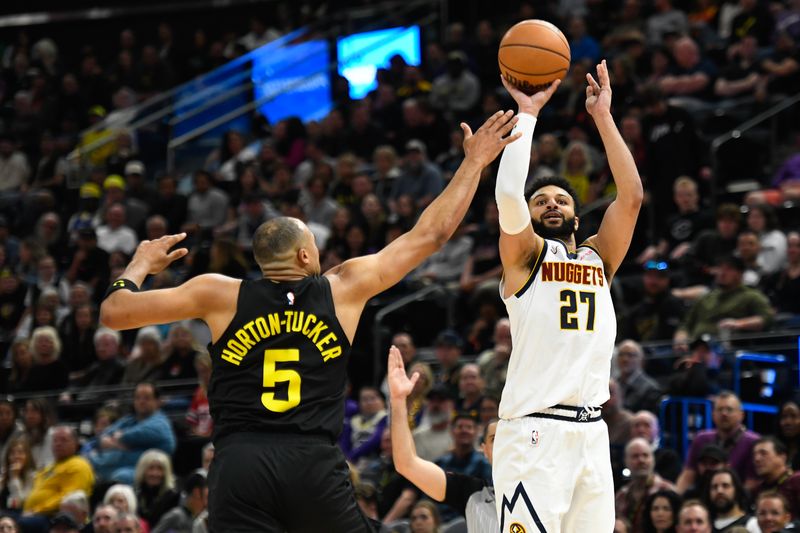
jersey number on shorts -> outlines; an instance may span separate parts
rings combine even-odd
[[[587,331],[593,331],[595,319],[595,293],[584,291],[577,292],[569,289],[565,289],[560,292],[560,301],[564,303],[561,307],[561,330],[579,330],[579,321],[577,316],[578,306],[578,301],[582,304],[588,304],[588,310],[585,329]]]
[[[296,362],[300,360],[300,353],[298,349],[265,349],[263,372],[263,387],[274,389],[280,383],[288,383],[287,399],[277,399],[274,391],[261,393],[261,402],[267,410],[279,413],[285,412],[299,405],[301,400],[301,376],[296,370],[288,369],[277,369],[277,363]]]

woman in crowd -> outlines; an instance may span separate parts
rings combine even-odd
[[[760,248],[758,256],[758,264],[764,275],[773,274],[780,271],[786,263],[787,255],[787,237],[779,228],[778,219],[773,207],[767,204],[759,204],[750,207],[746,220],[749,228],[759,236]]]
[[[12,441],[23,435],[23,429],[22,425],[18,419],[16,407],[11,397],[0,398],[0,458],[5,457],[7,448]]]
[[[23,436],[10,440],[3,458],[2,470],[0,472],[0,504],[3,509],[21,512],[24,503],[33,486],[34,476],[36,469],[29,441]]]
[[[134,486],[138,507],[139,515],[151,526],[155,526],[164,514],[179,503],[179,494],[176,490],[170,457],[160,450],[153,449],[146,452],[141,456],[137,464],[134,476]]]
[[[358,467],[360,463],[373,459],[377,456],[380,450],[380,443],[382,432],[386,427],[388,419],[384,397],[376,387],[362,387],[359,393],[359,405],[358,412],[346,424],[340,440],[340,444],[346,457]]]
[[[6,388],[7,392],[12,393],[23,392],[28,390],[29,382],[33,365],[33,359],[30,348],[30,340],[24,337],[17,337],[12,343],[9,349],[11,367]]]
[[[28,400],[23,408],[22,415],[25,436],[27,437],[36,468],[41,469],[53,462],[52,443],[52,427],[55,421],[55,413],[49,401],[43,398],[34,398]]]
[[[59,391],[65,389],[68,384],[68,370],[66,365],[60,357],[61,349],[61,342],[55,329],[49,325],[34,329],[30,344],[30,349],[33,360],[33,367],[31,368],[25,391]]]
[[[644,533],[675,533],[679,511],[681,503],[681,498],[677,493],[667,490],[661,490],[649,496],[645,502],[645,506],[644,525],[643,529]]]
[[[412,510],[410,516],[412,533],[440,533],[441,517],[435,504],[428,500],[422,500],[415,505]]]
[[[139,516],[136,496],[131,486],[124,484],[114,484],[107,490],[103,499],[104,504],[113,506],[121,514],[128,513]],[[139,517],[140,527],[140,533],[149,533],[150,529],[149,525],[143,518]]]
[[[792,470],[797,471],[800,467],[800,399],[796,396],[791,399],[787,400],[781,404],[778,416],[778,427],[776,435],[787,447],[787,457]]]
[[[176,323],[170,330],[168,337],[168,346],[166,352],[166,358],[162,367],[161,380],[180,379],[193,379],[197,378],[196,370],[194,364],[195,356],[202,351],[196,344],[193,334],[187,325],[183,323]]]
[[[134,385],[142,381],[152,381],[157,380],[161,373],[161,366],[163,362],[163,357],[161,347],[161,338],[157,326],[148,326],[140,329],[137,334],[134,352],[132,360],[127,365],[122,380],[123,384]]]

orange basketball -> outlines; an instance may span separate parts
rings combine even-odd
[[[563,79],[569,70],[571,54],[568,42],[563,33],[554,25],[543,20],[533,19],[520,22],[509,29],[503,37],[499,47],[498,60],[501,73],[506,80],[528,94],[532,94],[544,88],[557,79]]]

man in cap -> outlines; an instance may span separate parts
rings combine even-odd
[[[134,198],[142,202],[146,205],[154,205],[158,199],[158,195],[152,184],[147,180],[146,169],[145,165],[139,160],[132,160],[127,162],[124,168],[124,174],[127,184],[127,188],[126,193],[129,198]]]
[[[439,333],[434,342],[435,348],[435,356],[440,366],[434,377],[435,383],[442,383],[448,386],[453,397],[457,397],[459,392],[458,384],[460,375],[460,371],[463,365],[461,358],[464,342],[461,336],[455,330],[447,329]]]
[[[417,209],[424,209],[443,189],[443,180],[439,169],[428,160],[426,146],[420,139],[410,139],[405,146],[405,155],[402,173],[394,182],[390,196],[390,207],[394,204],[401,195],[408,195],[416,199]]]
[[[431,96],[432,105],[439,109],[449,118],[457,118],[473,109],[480,99],[481,85],[479,80],[467,67],[467,58],[463,51],[452,51],[447,57],[446,72],[435,78],[432,83]]]
[[[628,338],[641,342],[671,339],[686,312],[686,308],[682,301],[670,293],[670,264],[665,258],[657,257],[652,260],[646,261],[643,266],[642,283],[642,295],[638,303],[626,310],[622,323],[624,334]]]
[[[423,423],[420,427],[414,430],[413,435],[414,442],[418,456],[426,460],[432,461],[443,455],[452,448],[453,442],[452,436],[449,430],[450,420],[455,407],[454,398],[450,389],[447,385],[439,383],[431,388],[427,395],[427,403]]]
[[[722,448],[715,444],[709,444],[702,448],[698,456],[697,463],[697,476],[694,484],[683,493],[684,499],[699,498],[703,498],[703,493],[714,473],[727,466],[728,454]]]
[[[759,290],[744,286],[743,281],[744,265],[741,259],[733,255],[729,255],[717,260],[716,287],[699,299],[689,311],[673,338],[673,344],[677,352],[685,352],[689,340],[704,334],[718,335],[724,331],[735,333],[742,332],[762,331],[768,327],[774,314],[767,297]]]
[[[50,526],[50,533],[77,533],[81,530],[79,525],[72,516],[66,513],[58,513],[51,521]]]

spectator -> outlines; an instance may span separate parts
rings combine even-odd
[[[25,191],[31,171],[27,156],[22,151],[18,150],[15,140],[11,135],[5,133],[0,135],[0,179],[0,202],[5,203],[4,207],[10,206],[18,198],[18,194]]]
[[[800,77],[800,57],[796,43],[797,36],[793,36],[786,32],[779,32],[777,37],[773,51],[761,60],[760,65],[765,74],[766,84],[759,88],[758,96],[764,97],[768,95],[783,95],[794,94]]]
[[[160,394],[154,383],[143,382],[137,385],[134,394],[134,414],[123,417],[110,426],[99,436],[88,443],[88,457],[100,479],[104,481],[112,481],[132,483],[135,466],[140,456],[147,450],[155,448],[171,454],[175,448],[175,437],[169,420],[159,409]]]
[[[224,225],[228,212],[228,195],[214,186],[211,175],[207,171],[199,170],[194,173],[194,192],[188,197],[186,223],[183,227],[184,231],[193,232],[201,231],[210,232],[215,228]]]
[[[729,66],[722,70],[714,85],[714,94],[720,98],[729,99],[754,96],[762,83],[761,69],[758,63],[758,44],[756,38],[752,36],[745,36],[739,42],[729,45],[727,53],[729,61]]]
[[[800,470],[800,402],[796,397],[782,403],[779,409],[778,416],[778,428],[776,432],[776,437],[786,446],[787,452],[787,460],[790,467],[794,472]]]
[[[625,311],[620,324],[623,336],[627,336],[634,341],[644,342],[671,339],[684,316],[686,309],[682,301],[670,292],[670,277],[673,267],[670,263],[659,256],[654,259],[646,261],[643,266],[642,286],[643,292],[638,303]]]
[[[625,448],[625,466],[630,472],[630,482],[617,491],[615,498],[615,506],[617,516],[628,520],[634,531],[639,531],[643,527],[645,508],[644,504],[647,497],[660,491],[674,490],[674,485],[661,477],[654,471],[655,461],[650,445],[645,439],[636,437],[629,441]]]
[[[52,428],[55,418],[55,414],[52,406],[46,398],[32,398],[25,403],[22,413],[24,433],[29,443],[34,464],[37,470],[47,466],[53,461],[52,448]]]
[[[158,181],[158,190],[157,201],[151,205],[151,211],[152,215],[161,215],[168,223],[168,227],[167,231],[171,234],[178,233],[186,221],[188,214],[188,199],[177,191],[177,181],[175,177],[168,174],[161,177]]]
[[[575,62],[582,62],[587,61],[592,64],[598,63],[602,52],[600,45],[592,36],[587,33],[586,22],[585,18],[581,15],[574,15],[569,19],[567,32],[569,37],[569,43],[571,60]]]
[[[612,447],[623,447],[629,439],[634,414],[624,407],[625,401],[622,390],[616,379],[613,378],[609,380],[609,398],[603,405],[602,417],[608,426],[609,440]]]
[[[744,229],[738,235],[735,255],[742,260],[744,265],[743,284],[749,287],[756,287],[760,286],[763,270],[759,261],[760,245],[758,235],[750,229]]]
[[[126,225],[126,210],[123,204],[118,203],[109,206],[105,213],[105,224],[97,227],[97,237],[98,247],[110,254],[114,252],[121,251],[130,256],[133,254],[139,241],[134,230],[130,227]]]
[[[438,458],[435,463],[446,471],[455,472],[489,481],[491,477],[491,466],[484,455],[475,449],[477,433],[477,421],[470,413],[458,412],[452,419],[450,426],[453,443],[452,451]]]
[[[23,504],[30,493],[33,485],[36,468],[29,442],[26,437],[18,437],[9,441],[6,452],[3,456],[3,466],[0,472],[0,507],[6,510],[15,511],[21,511]]]
[[[716,271],[715,263],[719,257],[733,253],[736,247],[737,237],[741,223],[741,214],[738,206],[734,204],[722,204],[716,210],[716,229],[703,231],[693,242],[687,257],[686,269],[688,278],[686,284],[708,284],[713,280],[713,276]]]
[[[198,385],[194,392],[190,406],[186,416],[186,420],[189,426],[191,435],[204,438],[210,438],[213,430],[213,422],[210,412],[210,407],[207,394],[211,376],[212,367],[211,358],[207,352],[199,352],[195,358],[195,366],[198,377]]]
[[[728,455],[721,447],[714,444],[709,444],[700,451],[697,464],[697,476],[694,485],[686,490],[683,495],[684,499],[703,498],[708,491],[710,480],[714,473],[728,466]]]
[[[719,259],[717,263],[716,286],[712,291],[698,300],[688,312],[682,324],[674,334],[673,342],[680,346],[685,344],[689,338],[695,338],[704,334],[718,335],[722,332],[761,331],[768,328],[772,319],[773,312],[766,297],[761,291],[743,285],[744,264],[740,258],[733,256],[727,256]]]
[[[468,363],[463,366],[460,372],[459,383],[459,396],[456,405],[456,411],[465,412],[477,419],[480,413],[480,405],[485,389],[485,383],[483,379],[479,365],[472,363]]]
[[[711,533],[711,524],[709,510],[703,503],[698,500],[688,500],[683,503],[678,515],[677,533]]]
[[[8,447],[12,441],[24,436],[22,423],[18,419],[18,412],[11,396],[0,398],[0,458],[5,458],[7,455]]]
[[[769,45],[774,27],[773,17],[766,5],[761,3],[756,0],[740,0],[741,11],[733,19],[731,27],[731,40],[742,39],[747,36],[753,36],[757,41],[758,46],[765,47]]]
[[[95,302],[99,302],[107,287],[110,275],[109,268],[109,254],[97,246],[97,237],[94,229],[90,227],[78,229],[77,247],[72,257],[70,265],[65,276],[70,284],[79,281],[85,282],[91,289]]]
[[[434,378],[435,382],[444,384],[448,386],[453,397],[457,397],[460,371],[463,365],[461,358],[463,346],[463,341],[460,335],[453,330],[448,329],[439,333],[435,340],[435,355],[440,367]]]
[[[161,376],[161,380],[180,379],[195,379],[197,375],[194,363],[196,357],[201,351],[197,345],[194,336],[188,326],[182,323],[176,323],[170,329],[167,342],[166,357],[162,366],[163,370]]]
[[[494,346],[490,349],[486,350],[479,355],[477,362],[480,368],[480,372],[483,377],[485,384],[485,393],[499,397],[505,384],[508,366],[511,350],[511,340],[510,321],[506,318],[501,318],[495,324],[493,335]]]
[[[354,464],[364,464],[368,461],[376,458],[379,452],[381,436],[388,423],[388,417],[386,409],[385,399],[378,389],[369,386],[360,388],[359,395],[359,411],[346,422],[339,443],[347,459]]]
[[[95,509],[92,519],[92,533],[115,533],[114,523],[116,520],[118,514],[115,507],[100,503]]]
[[[128,513],[137,517],[137,501],[135,495],[131,486],[126,484],[113,484],[106,492],[103,499],[104,504],[113,506],[117,511],[119,517]],[[139,526],[144,533],[148,533],[148,529],[142,518],[138,516]]]
[[[59,512],[49,523],[49,527],[48,531],[51,533],[80,533],[80,524],[69,514]]]
[[[759,495],[756,499],[756,517],[760,533],[780,533],[790,524],[792,516],[790,512],[790,504],[782,494],[775,492],[766,492]],[[789,529],[796,529],[792,527]]]
[[[667,35],[684,35],[688,34],[689,27],[687,18],[684,12],[674,8],[670,0],[658,0],[654,1],[655,13],[646,19],[647,40],[650,45],[658,45],[664,42]]]
[[[161,366],[163,359],[161,348],[161,338],[157,327],[152,326],[140,328],[137,334],[136,339],[135,351],[125,369],[122,379],[122,384],[133,385],[140,382],[157,379],[161,373]]]
[[[455,405],[452,393],[448,387],[442,384],[437,384],[427,392],[427,404],[424,417],[424,424],[412,431],[417,455],[423,459],[433,461],[451,450],[453,446],[453,439],[450,429],[450,422]]]
[[[411,533],[440,533],[441,519],[439,512],[435,504],[427,500],[423,500],[414,505],[410,517],[410,528]]]
[[[121,337],[118,332],[101,326],[94,334],[94,344],[97,360],[84,371],[77,374],[72,382],[71,391],[76,393],[78,399],[99,399],[103,394],[92,391],[92,389],[120,383],[124,373],[124,366],[121,360],[120,347]]]
[[[390,196],[390,207],[393,211],[397,209],[396,205],[401,195],[409,195],[416,200],[416,209],[422,210],[440,193],[443,187],[442,178],[437,167],[428,160],[426,155],[427,151],[425,144],[417,139],[412,139],[405,144],[406,155],[402,173],[394,182]]]
[[[786,313],[794,315],[800,315],[800,233],[794,231],[787,233],[787,262],[779,272],[772,276],[768,276],[763,282],[765,289],[778,313]]]
[[[752,489],[752,494],[755,499],[761,492],[775,491],[783,495],[790,504],[790,510],[793,516],[800,516],[800,472],[793,474],[788,462],[787,449],[781,441],[773,436],[759,438],[752,447],[752,458],[760,483]]]
[[[371,483],[378,490],[378,515],[383,523],[391,523],[407,516],[418,498],[417,492],[410,483],[397,472],[394,465],[392,454],[391,433],[387,427],[382,434],[381,443],[381,452],[379,458],[373,461],[361,472],[363,480]]]
[[[480,98],[481,86],[479,79],[467,69],[467,57],[462,51],[453,51],[448,54],[446,72],[433,79],[431,90],[431,102],[434,107],[442,111],[450,119],[462,119],[476,106]]]
[[[483,213],[483,217],[476,231],[472,234],[473,244],[471,251],[460,280],[460,289],[466,295],[474,295],[484,291],[490,292],[497,295],[502,268],[499,253],[498,240],[500,231],[498,209],[495,201],[486,202]]]
[[[161,451],[153,449],[147,451],[142,455],[137,463],[134,478],[134,488],[136,496],[138,513],[151,527],[157,524],[163,515],[179,503],[179,495],[175,488],[175,481],[172,471],[171,458]]]
[[[59,508],[59,513],[57,517],[63,515],[67,516],[73,519],[75,523],[78,527],[76,529],[81,530],[88,525],[90,514],[90,507],[88,495],[82,490],[76,490],[66,495],[61,501]]]
[[[420,426],[423,422],[423,416],[427,415],[425,401],[427,395],[434,385],[434,376],[430,366],[426,363],[418,362],[411,365],[410,372],[412,376],[415,372],[419,374],[419,378],[408,398],[408,405],[409,427],[413,430]],[[450,389],[447,386],[447,394],[451,397]]]
[[[660,431],[658,419],[652,412],[643,410],[634,414],[631,429],[631,438],[641,437],[645,439],[650,445],[654,455],[655,465],[655,472],[665,479],[674,483],[681,471],[681,460],[675,450],[661,446],[660,437]]]
[[[708,491],[704,499],[709,502],[714,531],[722,533],[735,526],[745,526],[754,521],[753,517],[746,512],[749,508],[747,496],[736,472],[726,467],[715,472],[710,478]]]
[[[751,205],[747,218],[747,226],[758,235],[760,246],[758,257],[758,263],[763,274],[773,274],[780,271],[786,265],[787,255],[787,237],[779,228],[778,218],[773,207],[767,204]]]
[[[759,435],[747,429],[743,424],[744,414],[740,400],[733,392],[723,391],[715,399],[712,413],[715,429],[701,431],[697,433],[690,447],[684,468],[677,482],[678,492],[683,493],[697,481],[700,453],[707,445],[714,444],[722,447],[727,455],[727,462],[737,473],[748,489],[754,487],[757,481],[755,477],[756,472],[753,462],[752,452],[755,442],[759,439]]]
[[[116,533],[145,533],[142,528],[141,523],[141,519],[134,514],[130,513],[118,513],[114,523],[114,527],[113,531]]]
[[[675,41],[672,47],[672,52],[674,63],[668,74],[660,80],[659,86],[665,95],[682,98],[685,106],[690,102],[686,100],[690,98],[704,100],[710,98],[713,94],[714,81],[716,77],[716,70],[713,64],[702,56],[699,46],[691,37],[685,36]]]
[[[4,533],[22,533],[17,522],[12,516],[6,515],[0,517],[0,530]]]
[[[710,345],[710,335],[702,335],[691,342],[688,346],[689,354],[675,362],[673,366],[674,370],[669,379],[668,389],[670,394],[681,396],[704,397],[714,394],[719,391],[719,382],[718,377],[722,361],[715,348]]]
[[[631,411],[648,410],[656,413],[660,402],[661,392],[659,385],[644,370],[644,352],[640,344],[632,340],[623,340],[616,348],[616,377],[618,384],[622,390],[624,401],[623,407]]]
[[[104,192],[103,203],[93,218],[93,225],[98,229],[98,246],[100,246],[100,238],[103,234],[99,229],[104,223],[110,226],[110,231],[105,235],[106,242],[110,243],[112,251],[117,250],[124,251],[126,247],[130,247],[130,236],[132,230],[140,230],[144,223],[150,207],[141,200],[126,195],[126,183],[122,176],[111,174],[103,180],[103,188]],[[118,204],[123,206],[123,216],[118,212],[112,214],[112,219],[108,218],[113,206]],[[138,242],[134,233],[134,243]]]
[[[152,530],[153,533],[192,533],[192,526],[195,519],[206,509],[208,489],[206,478],[203,474],[195,473],[189,475],[183,484],[181,495],[180,504],[166,513]]]
[[[27,380],[27,391],[35,392],[44,391],[59,391],[65,389],[68,383],[68,370],[64,361],[60,358],[61,344],[57,331],[51,326],[42,326],[36,328],[33,332],[30,343],[30,351],[34,362]]]
[[[97,329],[96,319],[92,305],[88,301],[90,294],[86,285],[78,281],[72,288],[71,292],[82,291],[86,296],[88,302],[77,304],[72,312],[64,318],[58,330],[59,336],[62,341],[62,358],[65,362],[70,372],[70,378],[74,377],[72,373],[82,371],[89,367],[96,358],[94,342],[94,335]]]
[[[77,455],[79,442],[77,434],[73,428],[64,425],[54,427],[52,445],[52,451],[55,462],[37,471],[32,489],[24,504],[24,515],[34,515],[23,517],[24,522],[41,523],[41,515],[48,516],[56,513],[62,498],[75,490],[81,490],[90,495],[94,485],[95,478],[90,464],[83,458]]]
[[[642,531],[645,533],[675,533],[678,515],[681,503],[681,499],[679,495],[672,491],[667,490],[657,492],[648,496],[645,502],[644,518]]]

